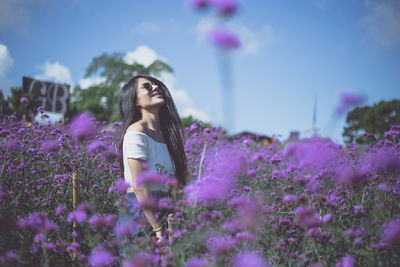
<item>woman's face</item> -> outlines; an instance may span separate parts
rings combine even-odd
[[[138,81],[138,88],[136,92],[136,105],[139,106],[144,109],[152,108],[156,107],[160,107],[165,103],[164,96],[164,95],[161,88],[156,84],[144,78],[139,78]]]

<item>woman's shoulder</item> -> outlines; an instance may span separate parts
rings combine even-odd
[[[136,122],[132,124],[127,128],[127,132],[135,132],[144,133],[145,131],[144,125],[143,122],[139,121]]]
[[[146,139],[146,143],[147,143],[147,139],[148,137],[145,132],[144,129],[143,125],[140,123],[136,122],[128,127],[126,131],[124,141],[125,139],[130,140],[127,142],[134,141],[139,141],[144,142]]]

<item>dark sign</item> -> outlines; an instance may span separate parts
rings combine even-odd
[[[70,85],[66,84],[61,84],[53,83],[37,80],[27,77],[23,76],[23,90],[26,92],[31,92],[41,103],[41,105],[45,111],[48,111],[57,113],[61,113],[65,115],[68,109],[69,97],[69,91]]]

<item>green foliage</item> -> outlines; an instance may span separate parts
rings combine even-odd
[[[365,143],[368,141],[362,136],[364,132],[373,133],[377,139],[382,139],[384,132],[390,130],[391,125],[400,124],[400,100],[395,99],[390,101],[382,101],[372,106],[357,107],[351,111],[348,112],[346,118],[346,125],[342,134],[346,143],[351,143],[355,142],[359,144]]]
[[[21,87],[11,87],[11,93],[5,101],[2,93],[0,99],[0,104],[2,108],[2,114],[11,114],[15,112],[18,119],[21,119],[25,114],[25,118],[29,119],[28,113],[36,114],[36,108],[40,105],[40,101],[36,99],[32,93],[27,92],[23,91]],[[23,96],[29,99],[29,104],[21,103],[20,101]]]
[[[5,99],[3,94],[3,90],[0,89],[0,117],[2,117],[4,115],[8,115],[12,113],[12,111],[7,100]]]
[[[190,115],[189,116],[181,118],[181,120],[183,127],[189,127],[194,123],[197,121],[197,120]]]
[[[203,129],[207,128],[211,128],[213,127],[210,123],[206,122],[198,123],[196,123],[200,121],[199,120],[195,118],[191,115],[181,118],[181,121],[184,128],[187,127],[189,127],[194,123],[198,124],[196,125]]]
[[[85,111],[94,115],[98,121],[120,121],[121,119],[119,112],[119,92],[122,84],[126,83],[134,76],[140,74],[157,76],[164,72],[173,72],[172,68],[168,65],[160,60],[156,60],[147,67],[135,62],[131,64],[126,63],[123,58],[124,54],[116,52],[109,55],[105,53],[93,59],[87,68],[85,78],[96,76],[100,76],[106,80],[83,90],[78,84],[74,89],[71,95],[71,110],[75,111]]]

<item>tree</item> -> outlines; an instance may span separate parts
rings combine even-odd
[[[159,76],[162,72],[167,72],[171,73],[173,71],[171,67],[165,63],[157,59],[153,63],[146,67],[136,62],[129,64],[125,62],[123,54],[115,52],[109,55],[105,53],[93,59],[86,71],[85,78],[98,75],[105,80],[103,82],[93,85],[86,89],[81,88],[79,85],[75,87],[71,96],[71,110],[78,111],[87,111],[93,114],[97,120],[110,121],[120,121],[121,119],[119,112],[119,91],[122,85],[128,82],[134,76],[139,74]]]
[[[400,100],[396,99],[389,101],[382,101],[372,106],[357,107],[347,113],[346,120],[346,125],[342,134],[346,143],[353,143],[354,141],[359,144],[367,142],[366,138],[362,136],[365,132],[374,134],[377,139],[381,139],[386,131],[390,130],[391,125],[400,124]]]
[[[34,114],[37,112],[36,109],[40,104],[39,100],[37,100],[33,94],[28,92],[23,91],[21,87],[11,87],[11,93],[8,97],[6,102],[3,97],[0,98],[0,102],[2,106],[2,114],[11,114],[15,112],[18,119],[22,119],[24,114],[26,120],[30,120],[32,118],[27,114],[30,113]],[[25,103],[21,103],[21,97],[26,97],[30,102],[26,105]]]
[[[191,115],[188,116],[184,117],[181,118],[181,121],[184,128],[189,127],[194,123],[198,123],[197,124],[198,126],[199,127],[203,129],[207,128],[211,128],[213,127],[210,123],[206,122],[203,122],[199,123],[197,122],[201,121],[195,118]]]

